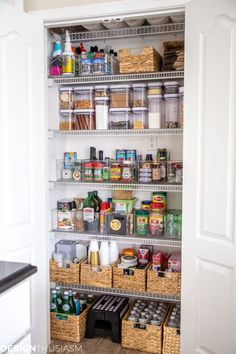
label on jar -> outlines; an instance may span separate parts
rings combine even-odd
[[[152,169],[152,180],[155,181],[160,181],[161,179],[161,171],[160,167],[156,167]]]
[[[122,179],[125,180],[130,181],[132,178],[132,168],[128,167],[123,167],[122,174]]]
[[[92,222],[95,220],[95,213],[93,208],[87,207],[83,209],[83,217],[84,221],[91,223]]]
[[[137,225],[140,226],[147,225],[148,223],[148,216],[137,216],[137,220],[136,218],[137,222]]]
[[[61,307],[64,309],[62,310],[66,312],[69,311],[70,307],[68,304],[67,304],[65,304]]]
[[[61,229],[72,229],[74,225],[73,222],[73,212],[70,211],[66,212],[58,211],[58,228]]]
[[[84,179],[88,181],[89,181],[93,180],[93,168],[85,167],[84,172]]]
[[[119,167],[112,167],[111,170],[111,180],[120,180],[121,176],[121,168]]]
[[[115,231],[119,231],[120,230],[122,225],[120,221],[117,219],[113,219],[110,223],[110,225],[111,229]]]
[[[151,213],[150,216],[149,220],[150,232],[153,233],[156,231],[162,232],[163,228],[164,218],[163,219],[163,214],[155,213]]]
[[[73,74],[74,72],[74,59],[70,56],[64,56],[62,57],[63,61],[63,73],[68,74]]]
[[[94,168],[94,180],[97,181],[103,181],[103,168]]]
[[[77,181],[81,180],[81,176],[82,178],[81,173],[80,171],[74,171],[73,174],[73,179]]]

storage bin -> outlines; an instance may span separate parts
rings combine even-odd
[[[59,104],[60,110],[73,110],[74,106],[74,92],[73,88],[69,87],[61,87],[59,90]]]
[[[122,261],[118,260],[113,266],[113,287],[115,288],[128,290],[141,291],[146,291],[146,278],[147,270],[149,266],[149,264],[144,268],[146,269],[132,269],[133,271],[133,275],[127,275],[125,269],[117,267],[117,265]]]
[[[172,307],[169,311],[168,315],[164,324],[163,331],[163,349],[162,353],[165,354],[171,354],[175,353],[176,354],[180,354],[180,348],[181,340],[180,342],[181,336],[181,332],[180,328],[178,328],[168,327],[168,322],[172,309]]]
[[[179,95],[177,94],[166,94],[164,95],[165,101],[165,114],[166,124],[166,128],[178,128],[179,124],[178,111],[178,107]]]
[[[77,130],[94,130],[96,129],[96,125],[95,114],[94,109],[77,109],[79,110],[74,110],[75,128]]]
[[[148,121],[147,108],[145,107],[136,107],[132,109],[133,115],[133,121],[132,123],[133,129],[148,129],[149,125],[148,126]]]
[[[161,294],[176,295],[180,295],[181,289],[181,273],[163,272],[158,272],[152,269],[152,264],[148,267],[147,274],[147,292],[149,292]]]
[[[50,318],[51,338],[54,339],[75,342],[80,342],[84,339],[85,335],[87,317],[90,305],[78,316],[74,315],[70,315],[55,313],[50,312]]]
[[[74,130],[75,128],[75,121],[74,117],[73,110],[61,110],[60,113],[60,130]]]
[[[66,268],[60,267],[58,262],[54,260],[50,260],[50,265],[49,263],[50,269],[50,281],[58,283],[56,282],[71,284],[80,284],[80,274],[81,264],[82,260],[79,264],[70,263],[68,268]]]
[[[131,109],[129,108],[121,110],[122,109],[116,108],[111,108],[109,112],[109,128],[112,129],[131,129],[132,127],[131,121],[132,123],[131,116]]]
[[[74,106],[75,109],[93,109],[94,107],[94,89],[92,86],[88,86],[82,87],[75,87],[74,90],[75,97],[74,98],[75,101]]]
[[[160,95],[148,95],[148,119],[149,129],[158,129],[163,127],[163,100],[162,95],[158,94]]]
[[[110,108],[131,108],[132,103],[131,98],[131,86],[129,85],[112,85],[114,86],[110,86]]]
[[[156,82],[154,83],[149,83],[148,86],[148,95],[162,95],[163,86],[162,82]]]
[[[122,347],[129,349],[137,350],[146,352],[151,353],[162,354],[162,336],[163,324],[159,326],[156,326],[148,324],[144,325],[136,322],[128,321],[129,313],[130,315],[130,309],[124,317],[122,321]],[[175,352],[170,353],[175,354]]]
[[[109,87],[106,85],[97,85],[99,86],[95,86],[95,98],[101,98],[108,97],[109,99]]]
[[[138,83],[140,84],[134,84],[132,85],[133,93],[133,107],[147,107],[147,93],[146,84]]]
[[[89,264],[87,259],[86,259],[82,261],[81,266],[81,275],[80,280],[82,285],[97,286],[95,287],[111,288],[112,286],[112,266],[104,267],[106,266],[99,266],[99,271],[95,270],[93,270],[92,266]]]
[[[165,94],[178,94],[179,92],[179,85],[178,81],[166,81],[165,83],[164,81],[164,86]]]
[[[96,97],[95,99],[95,103],[96,121],[96,129],[100,130],[107,129],[108,129],[109,119],[109,98],[107,97]]]
[[[160,54],[152,47],[148,47],[136,50],[126,49],[119,49],[120,69],[120,73],[136,73],[153,72],[157,72],[161,70],[162,62],[162,58]]]

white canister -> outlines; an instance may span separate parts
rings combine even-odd
[[[160,94],[156,95],[148,95],[148,109],[149,107],[148,113],[148,117],[149,129],[157,129],[162,128],[163,124],[162,122],[163,120],[163,100],[162,95],[158,95]]]
[[[110,258],[109,245],[108,241],[103,241],[101,242],[100,251],[100,265],[103,266],[109,266],[110,264]]]
[[[119,252],[118,245],[116,241],[111,241],[110,244],[110,262],[111,264],[117,261],[119,257]]]
[[[109,119],[109,98],[107,97],[96,97],[95,99],[95,103],[96,121],[96,129],[99,130],[108,129]]]

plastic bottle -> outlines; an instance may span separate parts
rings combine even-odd
[[[54,49],[52,55],[52,60],[50,64],[50,75],[53,76],[58,76],[62,75],[62,62],[61,58],[62,54],[62,49],[61,40],[60,42],[59,40],[55,42]]]
[[[70,39],[69,31],[66,31],[66,39],[65,46],[64,50],[62,54],[62,74],[68,76],[73,76],[75,73],[75,58],[74,53],[72,50]]]

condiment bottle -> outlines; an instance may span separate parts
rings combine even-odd
[[[62,73],[63,75],[72,76],[75,74],[75,59],[74,52],[72,51],[70,39],[69,31],[66,31],[66,37],[65,48],[62,54]]]

